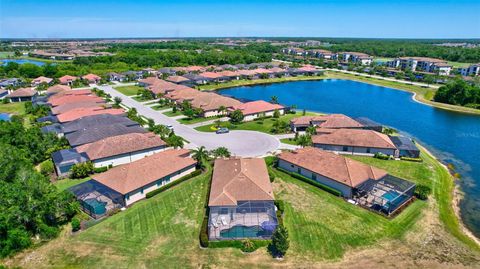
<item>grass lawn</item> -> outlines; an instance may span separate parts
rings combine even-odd
[[[10,103],[4,104],[0,103],[0,113],[5,113],[12,114],[21,115],[25,114],[25,111],[24,102],[16,102],[14,103]]]
[[[163,113],[163,114],[169,117],[172,117],[182,115],[182,112],[179,110],[175,111],[177,112],[169,111]]]
[[[55,186],[61,190],[64,190],[76,185],[80,184],[89,180],[90,180],[90,177],[85,177],[87,178],[79,179],[70,179],[68,178],[59,180],[55,182],[54,183]]]
[[[280,139],[281,143],[293,145],[297,145],[297,142],[292,138],[282,138],[284,139]]]
[[[10,57],[14,55],[14,52],[5,51],[1,51],[3,52],[0,52],[0,58],[6,58]]]
[[[183,118],[176,120],[183,124],[191,124],[203,122],[214,120],[215,120],[225,117],[223,116],[218,116],[216,117],[211,117],[205,118],[201,117],[197,118]]]
[[[325,76],[299,76],[295,77],[286,77],[278,78],[264,79],[246,80],[244,79],[231,81],[223,83],[215,84],[204,85],[197,87],[201,90],[215,90],[234,87],[243,86],[255,85],[262,84],[279,83],[284,82],[298,81],[311,80],[320,80],[325,78]]]
[[[144,97],[140,96],[135,96],[131,98],[139,102],[145,102],[150,100],[154,100],[152,99],[144,99]]]
[[[150,107],[155,110],[164,110],[172,107],[168,106],[169,105],[161,105],[160,104]]]
[[[468,67],[473,64],[471,63],[467,63],[459,62],[449,61],[447,62],[448,64],[453,66],[453,68],[459,68]]]
[[[228,128],[232,130],[247,130],[258,131],[266,133],[270,133],[273,127],[273,123],[278,120],[282,120],[288,122],[293,118],[302,116],[302,112],[298,111],[296,114],[290,114],[282,115],[279,119],[273,118],[269,118],[261,120],[245,122],[238,124],[233,124],[229,122],[222,122],[219,126]],[[199,131],[208,132],[215,132],[215,124],[208,125],[202,126],[194,128]],[[306,115],[316,115],[316,113],[311,112],[307,112]]]
[[[133,86],[124,86],[114,87],[114,89],[125,95],[130,96],[138,95],[137,94],[139,89],[140,90],[145,88],[135,85],[131,85]]]

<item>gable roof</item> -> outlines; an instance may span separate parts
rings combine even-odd
[[[111,106],[102,101],[97,101],[93,100],[95,101],[83,101],[71,103],[69,103],[54,107],[50,110],[53,115],[61,114],[73,109],[84,108],[95,107],[99,107],[106,108]]]
[[[32,80],[32,82],[38,84],[43,83],[47,83],[47,84],[53,81],[53,79],[51,78],[46,77],[42,76],[41,76],[39,77],[38,77]]]
[[[355,187],[363,183],[368,180],[378,180],[389,174],[386,171],[333,153],[310,147],[305,147],[307,148],[298,149],[292,152],[283,152],[278,156],[280,160],[283,160],[333,180],[350,187]]]
[[[238,109],[242,111],[243,115],[248,115],[277,110],[284,109],[284,106],[278,104],[274,104],[267,102],[263,100],[257,100],[259,101],[255,101],[244,103],[233,108],[234,110]]]
[[[122,194],[126,194],[150,184],[169,175],[173,174],[181,170],[196,164],[196,161],[189,157],[189,151],[185,149],[172,149],[157,153],[131,163],[114,167],[103,173],[93,175],[92,179]]]
[[[324,128],[363,128],[363,125],[355,120],[345,115],[341,114],[329,114],[331,115],[311,116],[304,116],[292,119],[290,122],[295,125],[303,125],[314,124],[319,127]]]
[[[101,78],[100,76],[90,73],[88,74],[83,76],[82,79],[84,79],[88,81],[93,81],[100,80]]]
[[[100,114],[98,115],[86,116],[73,121],[62,124],[62,129],[64,133],[71,133],[79,130],[92,128],[96,126],[102,126],[110,124],[121,124],[127,127],[135,126],[139,126],[139,123],[135,122],[128,118],[123,116],[107,114]]]
[[[37,93],[37,91],[32,88],[20,88],[16,90],[7,95],[6,98],[11,98],[28,97],[32,97],[36,95]]]
[[[122,124],[111,124],[109,125],[99,125],[86,128],[78,130],[72,133],[66,134],[65,136],[71,146],[74,147],[90,143],[113,136],[131,133],[143,133],[147,132],[145,129],[139,126],[132,126],[128,127]]]
[[[59,92],[71,90],[71,87],[64,85],[57,84],[53,86],[52,86],[47,89],[47,94],[52,94],[59,93]]]
[[[87,116],[102,114],[122,115],[125,114],[125,113],[123,109],[105,109],[102,107],[88,107],[84,108],[78,108],[72,109],[64,113],[56,115],[58,121],[62,123],[71,121]]]
[[[78,79],[77,77],[68,75],[64,75],[66,76],[63,76],[59,78],[59,82],[62,84],[65,84],[69,82],[70,81],[74,81]]]
[[[222,106],[226,108],[230,108],[241,105],[242,103],[235,99],[228,97],[223,96],[215,93],[205,92],[200,92],[194,96],[191,103],[193,107],[202,109],[204,111],[216,110]]]
[[[271,184],[269,178],[266,165],[264,160],[260,158],[243,158],[239,159],[234,158],[230,159],[218,159],[215,161],[208,206],[232,206],[237,205],[238,201],[267,201],[274,200],[274,196]]]
[[[170,77],[166,78],[167,81],[175,83],[180,83],[185,82],[191,80],[187,78],[182,76],[168,76]]]
[[[315,144],[338,145],[345,146],[370,147],[375,148],[379,148],[396,149],[394,144],[389,137],[389,136],[372,130],[356,129],[327,129],[321,128],[317,130],[317,135],[312,136],[312,142]]]
[[[166,146],[166,143],[158,136],[153,133],[129,133],[127,134],[108,137],[88,144],[81,145],[76,148],[77,151],[86,153],[90,160],[95,160],[127,153],[135,152],[143,150],[156,148]]]
[[[48,101],[53,107],[65,104],[77,102],[87,101],[98,102],[102,102],[103,100],[102,98],[94,95],[64,95],[66,96],[62,96],[52,99],[51,97]]]

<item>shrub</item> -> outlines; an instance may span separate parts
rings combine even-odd
[[[274,257],[283,257],[286,253],[289,247],[288,232],[286,228],[282,226],[278,225],[272,237],[272,240],[268,248],[270,253]]]
[[[229,248],[227,247],[236,248],[241,250],[244,252],[252,252],[262,247],[265,247],[269,245],[270,241],[271,240],[250,239],[246,239],[244,240],[231,240],[217,241],[213,241],[209,242],[209,247],[212,248]],[[252,244],[252,248],[245,248],[244,243],[247,240],[251,242],[247,244]]]
[[[47,176],[53,173],[54,171],[54,165],[52,161],[50,160],[46,160],[40,164],[40,171],[43,175]]]
[[[401,160],[416,162],[423,162],[423,159],[422,158],[418,158],[404,157],[400,157]]]
[[[256,250],[255,248],[255,244],[249,239],[244,239],[246,240],[242,240],[242,246],[241,250],[244,252],[252,252]]]
[[[200,245],[205,248],[209,246],[208,231],[208,215],[206,215],[203,219],[203,220],[200,233]]]
[[[375,152],[374,158],[376,158],[384,160],[389,160],[390,158],[391,157],[387,155],[379,152],[377,152],[376,154]]]
[[[185,181],[189,179],[197,176],[201,174],[202,172],[202,170],[195,170],[195,171],[170,183],[157,189],[146,194],[146,197],[147,199],[152,197],[164,191]]]
[[[79,230],[80,230],[81,224],[79,219],[75,217],[76,218],[72,218],[71,224],[72,228],[72,231],[75,232]]]
[[[88,176],[93,173],[94,169],[93,164],[90,162],[87,162],[83,163],[78,163],[73,166],[71,170],[71,178],[75,179],[84,178]]]
[[[273,117],[275,118],[279,118],[280,117],[280,113],[279,110],[274,110]]]
[[[268,169],[268,173],[270,181],[270,182],[274,182],[275,178],[275,175],[269,170]]]
[[[100,167],[96,168],[96,166],[93,170],[94,173],[101,173],[105,172],[110,168],[108,167]]]
[[[277,169],[285,173],[286,173],[292,177],[300,180],[306,183],[310,184],[319,188],[332,194],[337,196],[341,196],[341,192],[337,190],[325,185],[296,173],[294,173],[278,167]]]
[[[427,200],[429,195],[431,194],[431,188],[428,186],[421,184],[420,184],[416,186],[415,193],[414,193],[417,198],[423,200]]]
[[[230,121],[233,123],[239,123],[243,121],[244,117],[243,113],[241,112],[243,111],[236,109],[238,110],[233,111],[230,115]]]

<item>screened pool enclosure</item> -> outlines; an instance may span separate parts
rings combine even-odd
[[[369,180],[357,187],[354,194],[354,200],[360,205],[387,215],[391,215],[405,204],[411,200],[414,194],[416,185],[409,181],[389,175],[388,175],[379,180]]]
[[[270,238],[278,224],[275,211],[275,206],[273,201],[239,201],[237,206],[216,206],[210,207],[209,214],[209,223],[208,227],[210,240],[223,240],[249,238]]]

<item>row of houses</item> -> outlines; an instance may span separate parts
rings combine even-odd
[[[330,114],[332,115],[312,116],[306,116],[292,119],[290,123],[293,132],[304,130],[310,126],[316,127],[315,135],[312,135],[312,142],[314,147],[337,153],[344,154],[372,156],[379,153],[389,156],[418,158],[421,152],[410,138],[402,136],[390,136],[382,133],[383,126],[366,118],[360,118],[354,119],[342,114]]]
[[[364,53],[354,52],[341,52],[335,53],[327,50],[321,49],[315,49],[307,50],[300,48],[292,47],[282,49],[283,53],[292,55],[301,56],[313,57],[322,59],[327,60],[337,60],[341,62],[348,63],[346,62],[357,63],[363,65],[370,65],[373,61],[373,57],[369,55]]]
[[[452,65],[448,64],[447,61],[439,59],[424,57],[399,57],[387,62],[386,66],[393,68],[404,70],[417,71],[432,73],[436,73],[440,75],[449,76],[452,70]]]
[[[91,162],[95,168],[103,168],[107,171],[93,175],[89,181],[76,186],[72,191],[80,202],[84,210],[93,217],[98,218],[104,216],[109,210],[128,206],[146,197],[146,194],[195,171],[197,163],[190,156],[189,151],[172,149],[158,136],[148,131],[136,122],[127,118],[123,109],[115,109],[91,91],[83,89],[73,90],[64,85],[54,85],[47,90],[46,101],[42,104],[51,107],[50,115],[38,120],[51,123],[41,128],[43,133],[53,133],[68,140],[70,148],[57,151],[52,154],[56,174],[60,177],[68,176],[73,166],[80,163]]]

